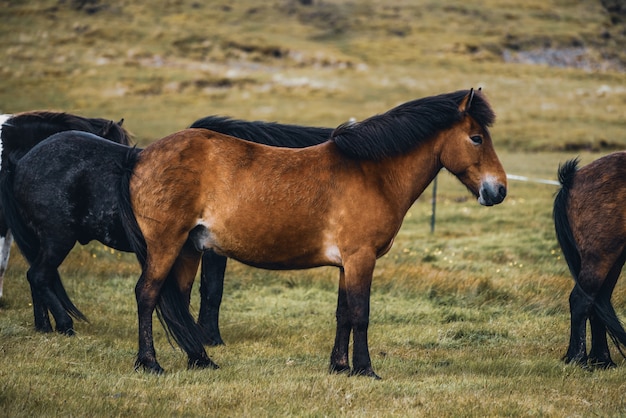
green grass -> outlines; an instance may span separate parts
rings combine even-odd
[[[73,250],[60,270],[69,294],[91,322],[76,323],[77,337],[35,333],[24,259],[14,250],[0,306],[0,416],[574,416],[620,416],[626,413],[623,394],[626,364],[616,351],[617,369],[591,372],[561,363],[569,333],[568,296],[572,283],[554,236],[551,214],[555,186],[511,180],[504,204],[490,208],[480,207],[450,174],[439,175],[436,229],[430,234],[431,188],[410,209],[392,250],[378,262],[374,278],[369,342],[374,366],[382,381],[326,373],[334,336],[337,271],[330,267],[304,271],[268,272],[229,262],[221,324],[226,346],[207,350],[221,370],[187,371],[184,353],[170,346],[160,325],[155,321],[156,354],[168,373],[159,377],[132,371],[137,348],[137,325],[134,286],[140,271],[133,257],[93,243]],[[352,117],[361,119],[418,97],[482,85],[498,116],[492,136],[507,173],[553,180],[559,163],[580,154],[583,164],[626,144],[626,73],[504,63],[502,53],[584,45],[592,56],[624,57],[624,38],[598,2],[474,0],[441,2],[316,0],[311,7],[292,0],[217,2],[162,0],[153,2],[91,1],[78,11],[74,1],[0,1],[0,111],[9,112],[48,108],[113,119],[123,118],[142,146],[211,114],[334,127]],[[626,288],[619,282],[613,300],[619,315],[626,318]],[[197,310],[200,296],[194,291],[192,306]]]
[[[132,371],[136,348],[136,310],[133,291],[138,269],[132,256],[110,251],[98,243],[74,250],[61,270],[71,297],[90,319],[90,323],[76,323],[77,337],[34,333],[24,261],[15,252],[6,286],[6,298],[0,303],[0,403],[5,416],[76,415],[191,415],[404,416],[425,415],[434,416],[619,415],[624,412],[622,387],[626,371],[625,361],[614,351],[618,369],[591,372],[561,363],[569,333],[567,297],[572,284],[553,237],[550,215],[554,186],[512,182],[510,200],[495,208],[481,208],[452,176],[444,173],[439,179],[436,233],[430,235],[430,189],[412,208],[391,252],[379,260],[373,284],[370,341],[374,369],[384,378],[381,382],[326,373],[334,335],[337,271],[333,268],[280,272],[253,269],[231,261],[228,269],[221,325],[227,346],[208,349],[209,355],[221,366],[221,370],[187,371],[185,354],[170,346],[158,322],[155,327],[157,355],[168,373],[159,377]],[[565,154],[503,154],[503,161],[549,178],[547,166],[563,161]],[[613,303],[623,318],[626,293],[623,284],[618,283]],[[194,291],[192,307],[199,308],[198,294]],[[583,154],[583,162],[597,157],[592,154]]]

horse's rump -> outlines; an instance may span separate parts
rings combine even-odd
[[[25,220],[27,226],[35,235],[59,240],[68,234],[83,244],[95,239],[122,251],[129,251],[118,209],[118,196],[116,192],[123,171],[122,167],[131,148],[108,141],[89,133],[78,131],[65,131],[54,135],[40,143],[18,161],[3,185],[3,200],[6,205],[19,206],[19,217]],[[16,229],[16,240],[21,249],[28,241],[33,252],[36,247],[33,240],[23,239],[24,235],[17,231],[20,227],[14,212],[10,211],[9,229]]]

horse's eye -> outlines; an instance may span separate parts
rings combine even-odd
[[[482,136],[478,135],[474,135],[469,138],[476,144],[482,144],[483,140]]]

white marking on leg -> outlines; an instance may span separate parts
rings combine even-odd
[[[2,128],[5,122],[13,117],[13,115],[11,114],[0,114],[0,156],[2,155],[3,147]],[[2,169],[2,161],[0,157],[0,173]],[[1,281],[0,283],[0,297],[1,295]]]
[[[0,238],[0,299],[3,294],[3,288],[4,274],[5,274],[9,258],[11,246],[13,239],[12,235],[10,231],[8,231],[6,236]]]

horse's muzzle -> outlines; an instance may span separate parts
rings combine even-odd
[[[479,192],[478,202],[482,205],[487,206],[492,206],[498,204],[502,202],[506,196],[507,192],[507,186],[499,182],[494,182],[486,181],[481,184]]]

